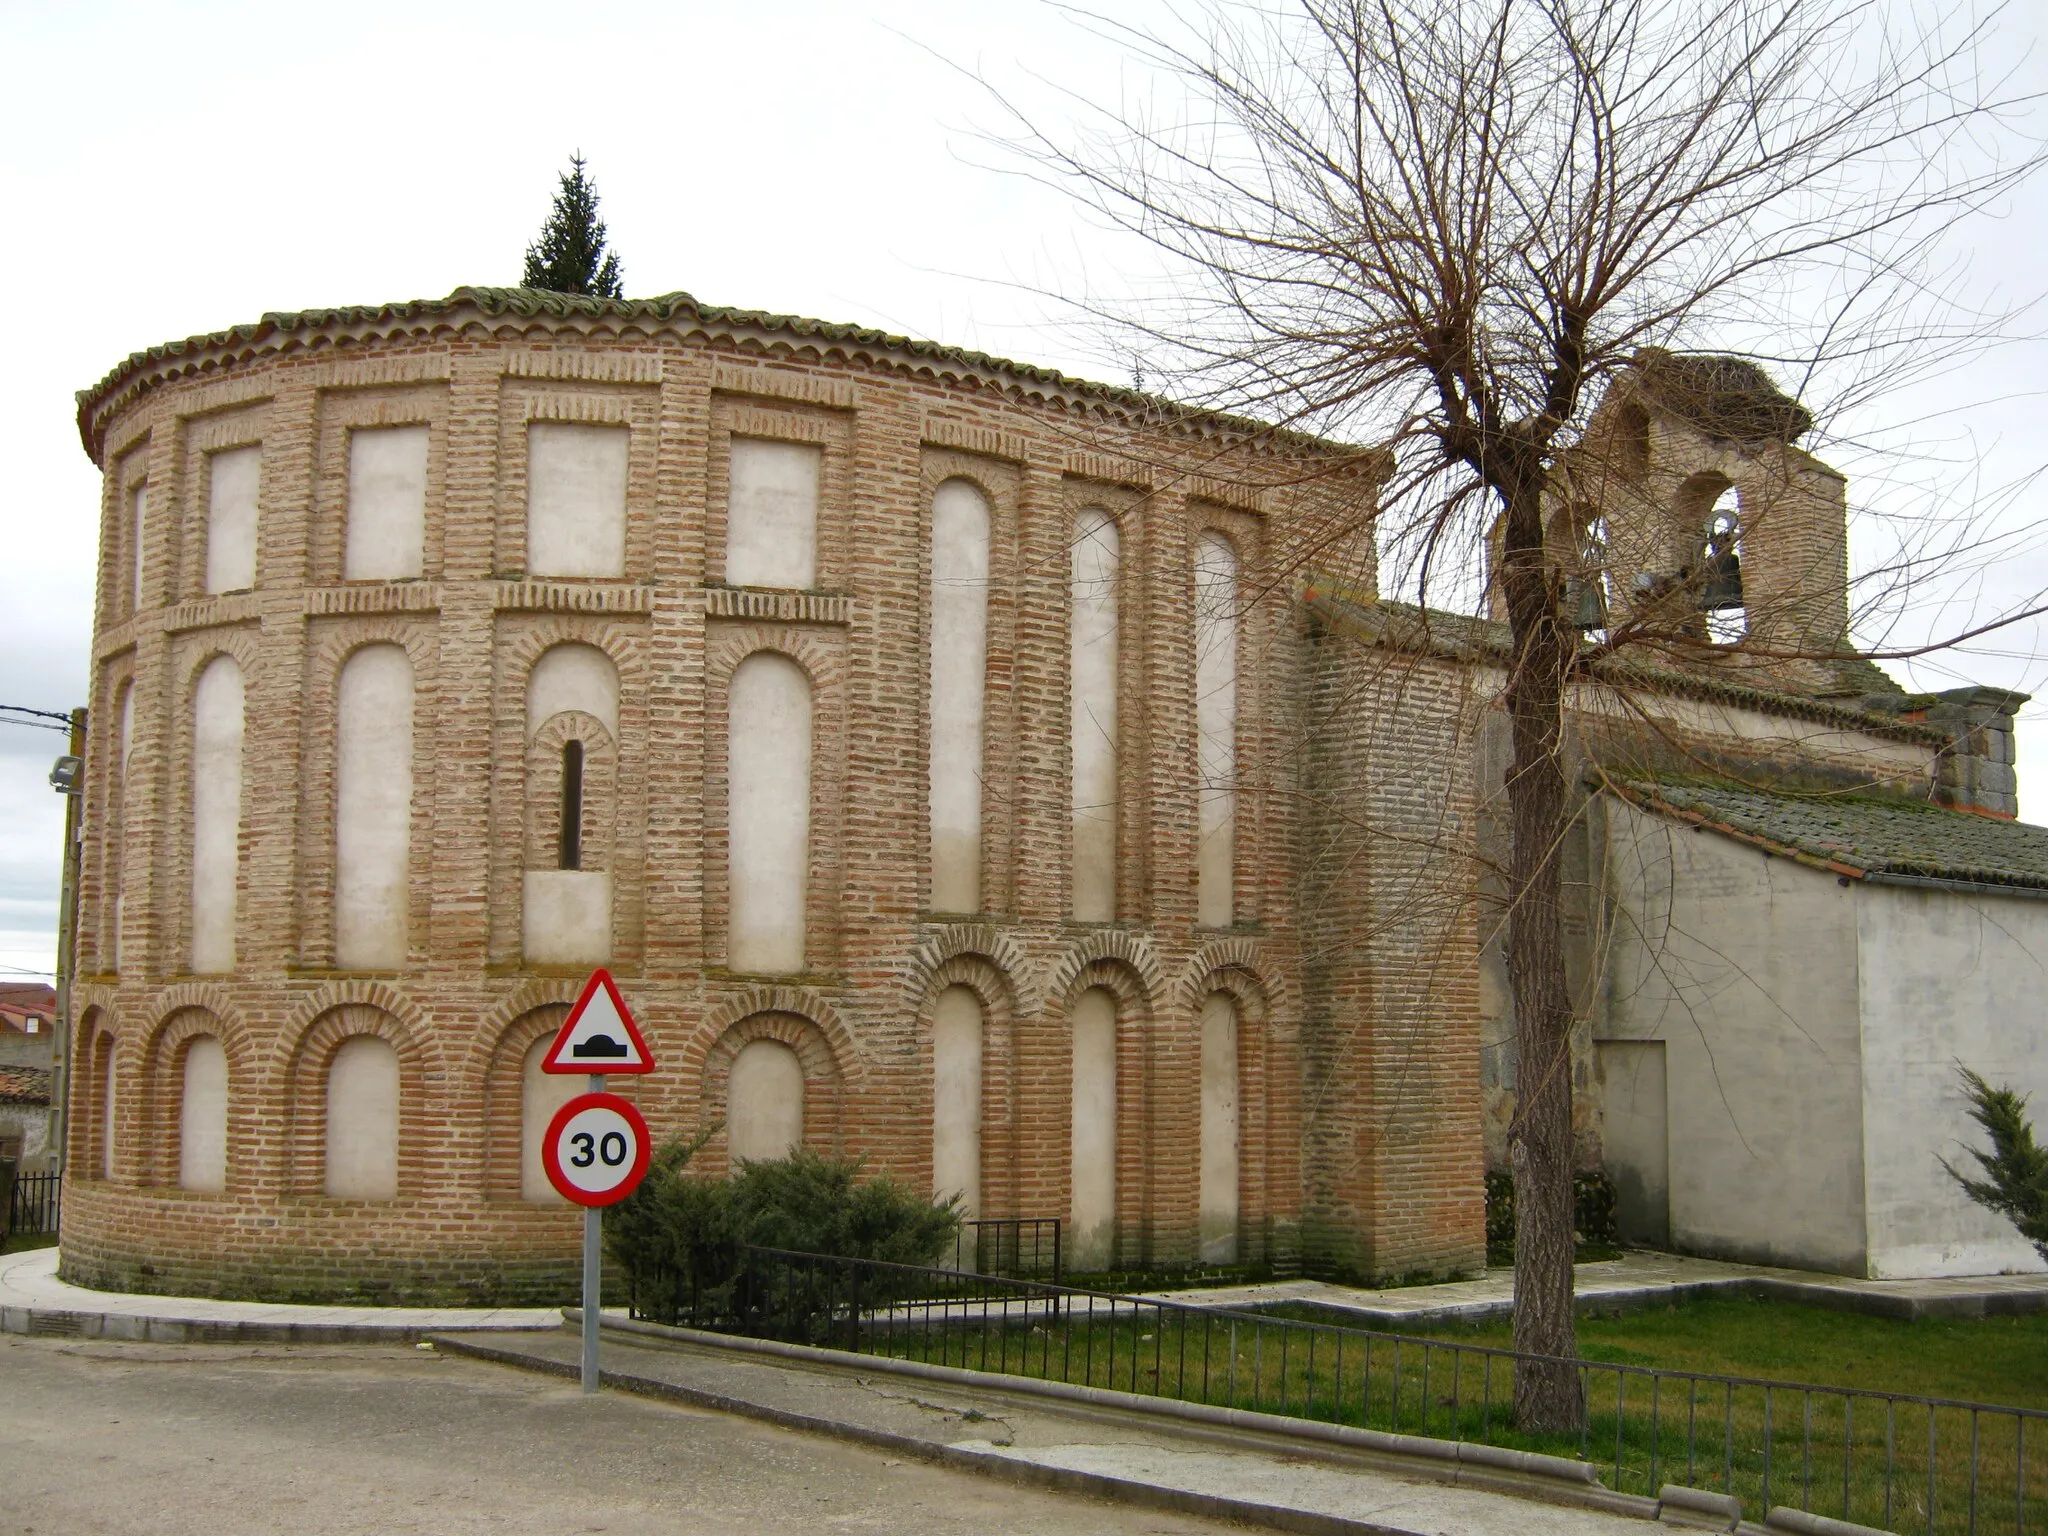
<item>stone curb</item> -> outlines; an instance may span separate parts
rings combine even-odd
[[[1192,1434],[1267,1452],[1294,1450],[1447,1484],[1654,1521],[1658,1501],[1607,1490],[1588,1464],[1538,1454],[1311,1423],[1243,1410],[1216,1409],[1135,1394],[908,1362],[773,1341],[747,1340],[619,1319],[606,1319],[606,1331],[730,1354],[750,1354],[863,1375],[896,1374],[1008,1395],[1062,1401],[1108,1415],[1177,1420]],[[601,1379],[614,1388],[764,1420],[787,1428],[819,1433],[1009,1480],[1319,1536],[1423,1536],[1416,1532],[1349,1517],[1289,1508],[1037,1463],[1014,1456],[959,1447],[761,1404],[626,1372],[605,1370]],[[566,1377],[577,1376],[578,1366],[469,1336],[432,1339],[457,1353]],[[564,1308],[565,1321],[579,1328],[580,1309]]]
[[[606,1330],[740,1353],[753,1353],[880,1374],[901,1375],[966,1387],[1070,1402],[1157,1418],[1172,1418],[1235,1431],[1278,1436],[1293,1442],[1306,1440],[1433,1464],[1433,1470],[1447,1463],[1551,1481],[1572,1491],[1593,1490],[1611,1497],[1592,1465],[1561,1457],[1434,1438],[1354,1428],[1263,1413],[993,1372],[984,1372],[776,1341],[740,1338],[634,1320],[605,1318],[600,1325]],[[564,1308],[565,1320],[580,1327],[581,1309]],[[1653,1509],[1655,1500],[1640,1500],[1642,1506]]]
[[[101,1312],[26,1306],[0,1306],[0,1332],[30,1336],[179,1344],[268,1344],[333,1345],[413,1342],[429,1335],[525,1331],[532,1325],[523,1323],[470,1324],[416,1320],[353,1323],[191,1319],[118,1312]]]

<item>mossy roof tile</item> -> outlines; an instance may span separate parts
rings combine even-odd
[[[2048,890],[2048,828],[1909,800],[1856,795],[1796,794],[1722,782],[1666,777],[1607,782],[1636,804],[1751,841],[1791,851],[1848,875],[1917,877]]]

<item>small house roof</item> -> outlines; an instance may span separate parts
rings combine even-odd
[[[20,1066],[0,1066],[0,1103],[38,1106],[51,1104],[52,1072],[48,1069]]]
[[[1664,777],[1651,779],[1604,780],[1606,787],[1638,806],[1857,879],[1916,882],[1927,880],[2048,892],[2048,828],[1901,798],[1764,789],[1718,781]]]

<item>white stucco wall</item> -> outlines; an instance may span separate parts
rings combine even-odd
[[[256,583],[259,491],[262,449],[254,445],[217,452],[209,457],[205,588],[211,594],[252,588]]]
[[[940,1198],[959,1195],[961,1216],[971,1220],[979,1215],[982,1178],[981,1156],[984,1017],[979,1000],[968,987],[954,986],[941,993],[934,1010],[934,1079],[933,1164],[934,1194]]]
[[[607,962],[613,954],[613,886],[611,874],[599,870],[525,870],[523,880],[523,954],[528,963],[544,965],[595,965]]]
[[[1070,571],[1070,697],[1073,917],[1080,921],[1112,921],[1116,914],[1116,878],[1118,731],[1118,684],[1120,536],[1115,521],[1101,509],[1085,509],[1075,518]]]
[[[1241,1130],[1240,1126],[1238,1017],[1234,1001],[1226,994],[1214,993],[1205,1002],[1202,1017],[1201,1088],[1201,1173],[1199,1199],[1200,1256],[1204,1263],[1231,1263],[1238,1258]]]
[[[416,578],[423,572],[429,429],[423,425],[356,429],[350,434],[348,501],[345,527],[344,578],[348,580],[392,580]]]
[[[335,956],[343,968],[393,969],[404,965],[407,951],[407,885],[411,815],[414,687],[410,657],[396,644],[374,644],[354,652],[343,665],[338,684],[336,759],[336,817]]]
[[[1829,874],[1605,800],[1610,888],[1617,897],[1604,1037],[1666,1042],[1671,1242],[1684,1252],[1860,1275],[1866,1264],[1861,1073],[1855,897]]]
[[[529,427],[527,570],[537,576],[616,578],[624,575],[629,432],[622,426],[537,422]]]
[[[758,1038],[744,1046],[733,1060],[729,1081],[727,1123],[728,1153],[733,1162],[782,1158],[802,1144],[804,1076],[796,1052],[779,1041]]]
[[[109,1180],[113,1176],[116,1133],[116,1116],[119,1106],[120,1087],[115,1056],[108,1054],[100,1085],[98,1110],[99,1128],[99,1173],[101,1178]]]
[[[232,657],[215,656],[201,672],[193,695],[194,732],[192,761],[191,970],[201,974],[231,972],[235,966],[240,814],[242,795],[245,693],[241,669]]]
[[[618,732],[618,676],[610,657],[596,646],[576,641],[552,646],[535,661],[529,676],[527,696],[527,721],[529,738],[536,733],[555,715],[569,710],[588,714],[601,721],[615,739]]]
[[[931,907],[941,913],[977,913],[981,908],[981,828],[990,517],[987,501],[971,483],[955,478],[942,484],[934,496],[929,696],[929,815],[932,867]]]
[[[192,1191],[219,1192],[226,1188],[228,1081],[227,1058],[221,1041],[213,1035],[196,1035],[184,1050],[179,1125],[180,1144],[179,1187]]]
[[[125,858],[130,817],[129,811],[131,778],[129,764],[133,746],[136,689],[132,681],[121,689],[119,728],[119,782],[117,792],[120,818],[121,840],[116,846],[116,863],[113,873],[113,968],[118,974],[122,965],[122,936],[124,925],[124,904]]]
[[[1198,805],[1198,920],[1205,925],[1223,927],[1234,921],[1238,614],[1238,560],[1230,542],[1212,532],[1197,541],[1195,563],[1197,731],[1200,786]]]
[[[810,683],[800,667],[786,656],[760,651],[746,658],[734,671],[729,688],[729,967],[742,973],[798,972],[804,967],[812,732]]]
[[[397,1194],[400,1068],[395,1048],[379,1037],[359,1034],[343,1042],[332,1059],[328,1071],[326,1105],[325,1192],[331,1197],[374,1200],[390,1200]]]
[[[1071,1200],[1065,1255],[1069,1267],[1080,1272],[1108,1267],[1114,1256],[1117,1130],[1116,1002],[1108,991],[1096,987],[1085,992],[1074,1003],[1072,1018],[1072,1084],[1070,1158]]]
[[[822,450],[810,445],[740,437],[731,439],[729,506],[724,576],[731,585],[807,589],[816,582],[817,512]]]
[[[1662,1040],[1601,1040],[1596,1047],[1597,1088],[1602,1112],[1602,1144],[1605,1166],[1616,1187],[1618,1233],[1623,1243],[1662,1248],[1670,1244],[1670,1145],[1666,1046]]]
[[[570,1099],[587,1090],[584,1076],[546,1073],[541,1065],[553,1044],[553,1035],[545,1035],[528,1049],[522,1064],[521,1115],[521,1194],[527,1202],[543,1205],[564,1205],[569,1204],[547,1177],[541,1151],[543,1136],[556,1111]]]
[[[2048,1109],[2048,900],[1861,883],[1855,891],[1861,979],[1865,1118],[1867,1126],[1866,1183],[1871,1275],[1882,1278],[2036,1272],[2048,1267],[2008,1221],[1972,1203],[1939,1164],[1943,1157],[1974,1175],[1978,1168],[1963,1148],[1989,1143],[1969,1116],[1956,1065],[1965,1064],[1993,1083],[2031,1094],[2037,1132]]]

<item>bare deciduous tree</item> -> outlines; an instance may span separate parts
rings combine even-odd
[[[1123,294],[1080,301],[1116,328],[1114,345],[1182,398],[1362,444],[1392,468],[1366,518],[1428,606],[1432,586],[1467,578],[1490,541],[1489,581],[1512,638],[1503,703],[1511,724],[1507,952],[1521,1085],[1508,1145],[1517,1185],[1514,1344],[1535,1355],[1574,1358],[1571,1028],[1557,855],[1570,813],[1563,732],[1574,683],[1630,647],[1683,663],[1714,649],[1697,600],[1709,560],[1669,592],[1638,593],[1590,640],[1573,609],[1581,552],[1559,546],[1552,514],[1572,475],[1598,471],[1593,405],[1642,348],[1739,353],[1840,401],[1986,338],[1994,322],[1937,282],[1942,237],[2033,169],[2038,155],[2013,129],[2020,98],[1982,71],[1990,24],[1979,17],[1925,27],[1860,0],[1213,0],[1178,40],[1082,14],[1144,61],[1173,104],[1086,108],[1078,128],[1050,131],[1019,110],[1017,145],[1037,170],[1149,247],[1156,272]],[[1584,1410],[1576,1368],[1523,1361],[1516,1372],[1517,1417],[1531,1428],[1576,1425]],[[1752,627],[1751,660],[1826,659],[1848,641],[1838,626]],[[1847,574],[1839,554],[1817,579],[1839,590]]]

